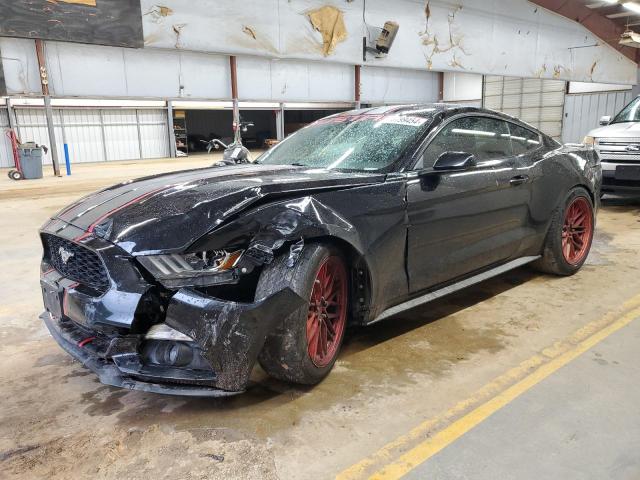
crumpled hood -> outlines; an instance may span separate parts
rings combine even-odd
[[[183,250],[200,237],[222,223],[231,216],[245,209],[265,197],[300,193],[308,196],[316,189],[341,189],[384,181],[385,175],[373,173],[349,173],[280,165],[256,165],[249,164],[226,167],[213,167],[147,177],[122,183],[84,197],[58,213],[56,217],[85,231],[76,241],[80,241],[94,235],[116,244],[131,254],[145,254]]]
[[[587,135],[597,138],[614,138],[618,137],[625,138],[640,138],[640,122],[625,122],[623,123],[617,123],[608,125],[591,130]]]

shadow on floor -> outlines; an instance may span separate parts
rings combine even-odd
[[[411,382],[411,373],[443,375],[456,363],[481,350],[496,351],[504,347],[502,333],[490,329],[479,331],[461,327],[455,319],[448,318],[446,324],[417,339],[429,343],[427,350],[413,350],[406,340],[390,343],[386,349],[359,354],[372,347],[438,321],[525,283],[538,276],[531,268],[523,267],[429,303],[428,308],[418,307],[367,327],[352,328],[348,333],[339,361],[351,365],[347,372],[335,373],[319,386],[297,386],[271,379],[258,366],[253,376],[254,381],[246,393],[237,396],[218,399],[184,398],[125,391],[109,387],[98,386],[82,398],[86,406],[85,412],[93,416],[118,415],[119,423],[143,425],[158,422],[160,417],[182,429],[190,430],[199,427],[203,421],[216,428],[249,429],[256,422],[267,424],[270,431],[291,426],[289,416],[275,415],[274,411],[288,411],[300,414],[304,411],[328,408],[349,398],[367,383]],[[315,388],[314,395],[305,397],[304,410],[297,404],[282,408]]]

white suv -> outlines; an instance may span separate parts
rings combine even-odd
[[[600,119],[602,127],[591,130],[582,142],[593,145],[600,157],[602,164],[603,177],[602,192],[633,193],[640,193],[640,96],[638,96],[620,111],[612,120],[610,116],[605,116]]]

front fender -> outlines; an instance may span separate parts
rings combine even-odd
[[[243,391],[249,380],[250,374],[267,336],[282,319],[307,303],[288,287],[254,303],[250,304],[219,300],[188,288],[184,288],[177,292],[172,298],[167,311],[166,324],[191,337],[200,347],[216,375],[216,387],[226,391]]]
[[[307,240],[319,237],[336,237],[350,244],[361,255],[365,250],[360,234],[353,224],[340,214],[314,197],[306,196],[272,203],[251,211],[245,212],[238,218],[211,231],[189,247],[189,251],[199,251],[221,249],[237,245],[251,246],[258,244],[273,251],[277,250],[287,242],[296,241],[302,238]]]

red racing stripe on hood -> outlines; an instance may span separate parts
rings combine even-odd
[[[133,204],[138,203],[154,194],[167,189],[171,187],[165,186],[161,187],[138,196],[127,202],[107,212],[99,217],[88,227],[86,232],[79,236],[74,239],[74,241],[78,242],[86,238],[92,234],[96,226],[100,224],[104,220],[115,213],[116,213]]]

